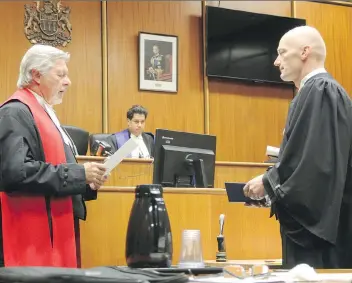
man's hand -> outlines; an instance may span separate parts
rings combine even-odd
[[[92,162],[88,162],[83,164],[84,166],[86,177],[86,183],[89,184],[92,189],[95,190],[99,189],[107,179],[107,176],[104,176],[105,173],[107,169],[106,169],[105,165],[101,163]]]
[[[263,183],[262,178],[263,180],[263,175],[259,175],[261,176],[258,176],[249,181],[244,187],[243,191],[245,196],[250,198],[254,200],[259,200],[265,197],[265,192]]]
[[[90,183],[89,185],[92,190],[99,190],[101,186],[95,185],[94,183]],[[108,176],[106,175],[103,176],[104,181],[102,182],[105,182],[107,180]]]

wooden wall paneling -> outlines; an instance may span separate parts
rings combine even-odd
[[[211,208],[210,222],[212,225],[210,240],[210,248],[211,256],[206,259],[215,259],[217,245],[216,238],[219,233],[219,218],[220,214],[225,214],[224,234],[226,243],[227,257],[229,260],[240,259],[281,259],[281,241],[279,229],[279,224],[274,217],[270,218],[270,208],[261,208],[247,207],[242,203],[229,203],[226,195],[218,195],[213,195],[211,199]]]
[[[151,184],[153,179],[153,164],[150,160],[146,160],[140,161],[132,159],[130,160],[126,159],[121,163],[117,169],[113,171],[104,185],[109,186],[121,186],[134,187],[141,184]]]
[[[21,1],[16,2],[10,1],[0,1],[0,11],[2,11],[0,26],[0,32],[2,39],[2,45],[0,49],[0,101],[2,102],[10,96],[12,95],[15,90],[19,72],[19,68],[22,57],[26,51],[31,46],[24,34],[24,5],[29,2]]]
[[[204,107],[202,73],[202,42],[201,3],[197,1],[111,1],[107,3],[108,37],[108,82],[109,106],[108,110],[109,132],[115,132],[126,128],[126,112],[134,104],[143,104],[149,111],[146,127],[146,131],[153,131],[157,128],[203,133],[204,129]],[[138,35],[140,31],[173,35],[177,35],[179,44],[178,61],[178,94],[144,91],[138,91]]]
[[[215,170],[215,188],[225,188],[225,182],[241,182],[245,183],[255,177],[264,173],[267,169],[270,164],[251,163],[231,162],[222,162],[220,161],[216,163]]]
[[[347,4],[347,6],[322,3],[317,3],[305,1],[294,1],[294,17],[306,19],[308,25],[310,25],[318,29],[325,41],[327,50],[326,67],[327,71],[331,73],[334,78],[346,89],[350,96],[352,96],[352,65],[346,62],[352,62],[352,55],[350,51],[352,48],[352,6]]]
[[[69,1],[64,4],[71,6],[71,21],[73,29],[72,42],[64,49],[71,53],[71,60],[69,68],[72,85],[67,93],[63,103],[57,107],[57,113],[62,124],[71,124],[85,129],[92,133],[102,131],[102,62],[101,29],[101,1]]]
[[[248,208],[241,204],[228,203],[225,190],[217,189],[206,190],[200,189],[164,188],[164,198],[170,219],[173,241],[173,264],[177,264],[180,258],[182,231],[186,229],[196,229],[201,231],[203,258],[207,260],[215,259],[217,249],[216,238],[219,232],[219,223],[218,218],[221,213],[226,214],[225,231],[228,259],[275,259],[281,257],[281,245],[278,222],[269,218],[269,209]],[[113,187],[102,189],[99,194],[98,200],[87,202],[88,212],[88,218],[86,222],[81,222],[81,235],[82,267],[89,267],[107,265],[125,265],[125,247],[126,235],[131,208],[134,200],[134,188],[123,188]]]
[[[172,194],[164,193],[164,197],[170,220],[173,240],[173,263],[177,264],[179,261],[181,253],[182,237],[182,230],[201,230],[201,240],[204,259],[209,258],[213,258],[213,255],[211,251],[208,247],[211,242],[211,230],[212,224],[210,220],[212,214],[211,209],[211,198],[214,196],[207,194]]]
[[[101,3],[96,1],[68,1],[63,4],[68,5],[71,9],[71,14],[70,18],[73,30],[72,37],[72,42],[66,47],[61,49],[67,51],[71,54],[71,60],[69,64],[69,73],[72,85],[66,94],[62,104],[55,107],[56,111],[61,123],[73,125],[83,128],[91,132],[101,132],[102,128],[102,102],[101,47]],[[0,53],[0,100],[3,101],[15,91],[20,62],[25,52],[31,45],[25,36],[24,31],[24,4],[31,3],[27,1],[0,1],[0,10],[3,11],[0,26],[0,33],[4,41]]]
[[[87,221],[80,221],[81,245],[81,253],[82,267],[89,267],[109,265],[126,265],[125,256],[125,244],[127,227],[131,209],[134,199],[134,193],[122,193],[108,192],[99,193],[98,200],[86,202],[87,208]]]
[[[209,79],[210,106],[210,134],[217,135],[217,160],[224,160],[240,162],[262,162],[266,159],[265,155],[266,145],[280,146],[284,126],[288,109],[289,103],[293,97],[293,89],[277,85],[260,85],[252,83],[240,83],[236,81],[226,81],[213,79]],[[291,1],[257,1],[254,6],[253,1],[220,1],[220,7],[231,9],[235,9],[253,12],[270,14],[289,17],[291,14]],[[209,5],[218,6],[219,1],[207,1]]]
[[[104,0],[102,2],[101,10],[102,32],[102,80],[103,78],[102,85],[102,105],[103,103],[102,112],[102,121],[103,133],[108,133],[108,51],[107,40],[108,42],[107,33],[107,2],[108,1]]]
[[[282,139],[282,135],[288,110],[289,103],[293,96],[293,90],[278,86],[274,87],[270,86],[249,85],[233,82],[215,81],[213,80],[209,82],[210,96],[210,133],[217,136],[217,160],[224,160],[244,162],[264,162],[267,158],[265,155],[267,145],[279,147]]]
[[[87,202],[89,213],[87,222],[81,222],[81,236],[82,266],[87,267],[106,265],[125,265],[125,243],[129,217],[134,199],[134,194],[131,190],[127,193],[105,192],[100,193],[98,201]],[[178,262],[180,255],[181,237],[183,229],[200,229],[205,258],[211,258],[212,255],[207,251],[206,246],[210,241],[211,224],[208,220],[210,219],[210,195],[205,194],[201,195],[195,194],[164,194],[164,197],[170,220],[173,239],[173,263]]]

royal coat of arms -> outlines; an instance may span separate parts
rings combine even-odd
[[[45,44],[53,46],[66,46],[71,40],[72,27],[69,19],[70,13],[70,8],[61,5],[61,0],[45,0],[43,1],[35,1],[31,4],[25,4],[25,8],[24,31],[27,38],[31,43],[36,44],[36,43]]]

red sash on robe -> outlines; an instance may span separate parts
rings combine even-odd
[[[49,227],[49,220],[44,196],[12,195],[1,192],[3,246],[5,266],[42,266],[65,267],[77,267],[76,249],[73,216],[72,197],[56,198],[51,198],[50,203],[52,220],[53,238],[53,242],[51,242]],[[55,165],[63,163],[67,163],[62,138],[60,133],[51,119],[32,93],[28,90],[18,90],[8,100],[18,100],[27,105],[31,111],[42,142],[45,158],[45,162]]]

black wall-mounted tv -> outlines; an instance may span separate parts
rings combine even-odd
[[[295,27],[299,26],[306,25],[306,21],[303,19],[275,16],[207,6],[206,11],[206,73],[208,77],[224,78],[245,80],[255,82],[264,82],[288,84],[293,84],[290,82],[283,82],[280,77],[280,71],[273,64],[277,56],[277,49],[280,39],[286,32]]]

